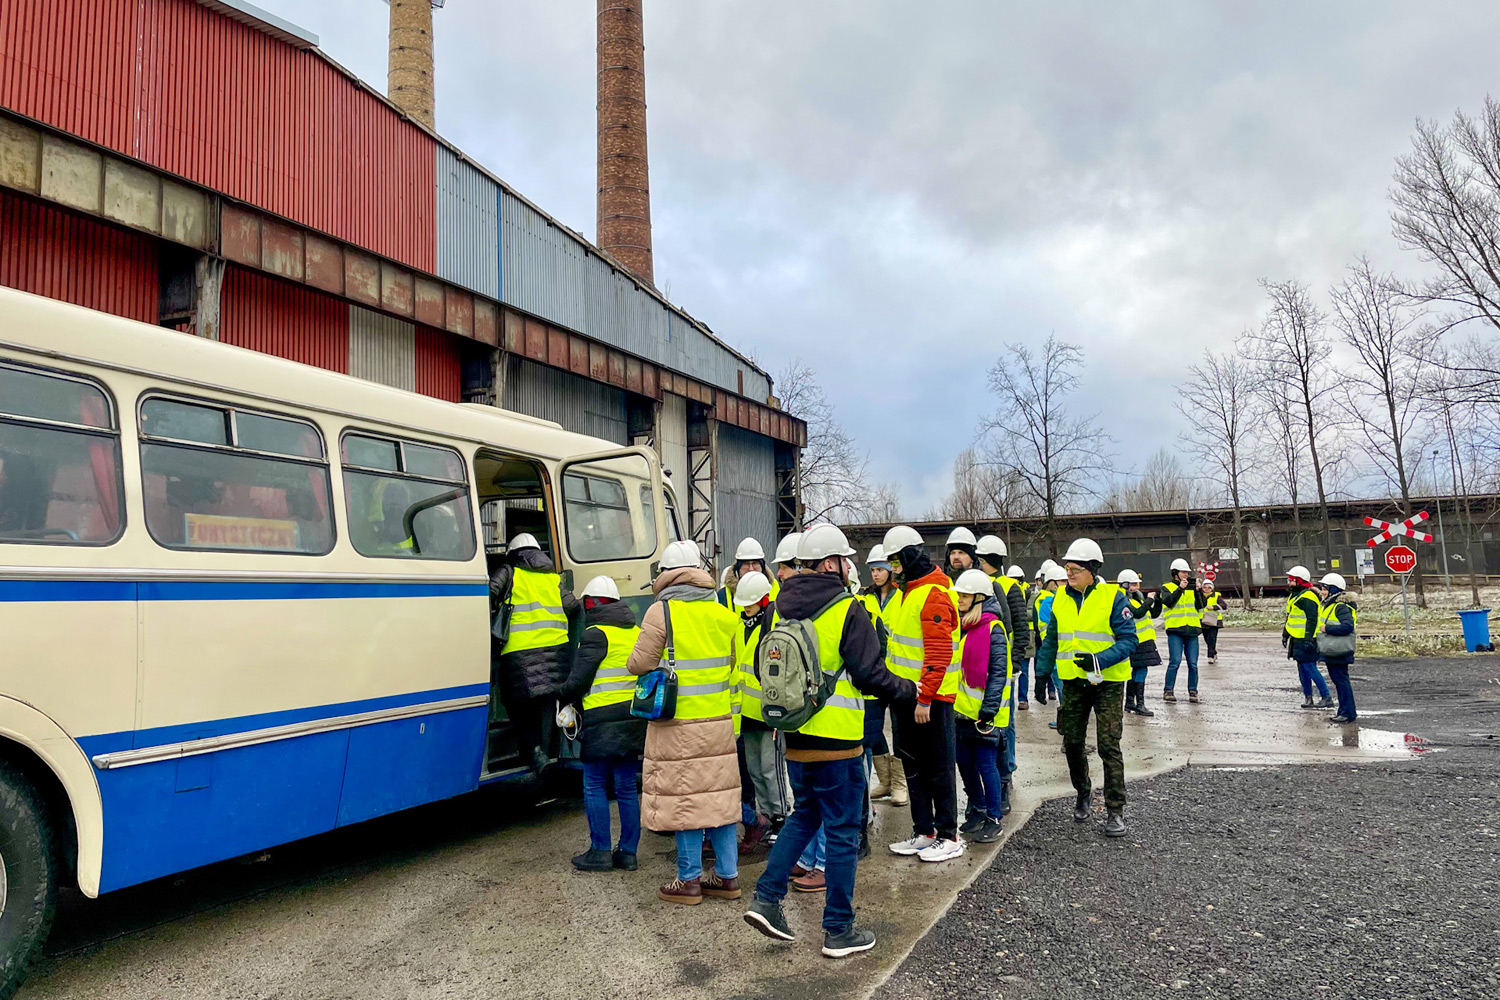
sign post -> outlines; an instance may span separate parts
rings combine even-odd
[[[1387,550],[1384,555],[1384,563],[1390,571],[1401,576],[1403,610],[1405,621],[1405,632],[1410,635],[1410,617],[1407,587],[1408,578],[1416,566],[1416,551],[1404,545],[1396,545]]]

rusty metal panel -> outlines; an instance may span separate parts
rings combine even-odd
[[[435,146],[436,164],[436,273],[442,278],[494,298],[500,295],[498,219],[499,186],[448,147],[438,142]]]
[[[547,331],[547,362],[555,367],[564,369],[568,367],[569,357],[568,336],[564,331],[548,326]]]
[[[222,288],[220,341],[336,371],[347,372],[349,360],[349,305],[343,301],[302,286],[229,265]]]
[[[608,383],[607,356],[607,350],[603,345],[590,341],[587,345],[587,352],[588,374],[590,378],[603,383]]]
[[[227,204],[222,207],[221,218],[222,237],[221,242],[222,255],[228,260],[256,267],[261,265],[261,221],[258,215],[231,204]]]
[[[546,324],[527,318],[524,323],[524,352],[526,356],[535,360],[545,362],[547,358],[547,331]]]
[[[0,185],[34,194],[40,194],[41,135],[39,131],[0,115]]]
[[[414,306],[413,275],[409,272],[385,262],[380,262],[380,303],[382,308],[389,312],[404,316],[412,316]]]
[[[344,272],[345,294],[353,300],[372,306],[379,306],[382,300],[381,287],[381,264],[376,258],[363,254],[351,251],[346,248],[344,254]]]
[[[444,286],[445,313],[446,321],[443,327],[450,332],[461,336],[471,338],[475,336],[475,301],[473,296],[450,286]]]
[[[461,402],[461,342],[458,336],[441,330],[419,325],[416,331],[416,392],[452,402]]]
[[[520,353],[524,351],[525,339],[525,320],[521,315],[510,310],[502,310],[503,326],[503,348],[508,351]]]
[[[335,294],[343,294],[345,273],[342,247],[338,244],[308,232],[304,237],[306,283]]]
[[[299,282],[303,280],[303,233],[301,229],[291,227],[272,219],[263,219],[261,225],[261,246],[262,250],[261,267],[265,270]]]
[[[656,399],[661,399],[661,391],[659,382],[660,370],[657,366],[645,363],[642,367],[642,376],[641,395]]]
[[[628,390],[642,394],[641,363],[638,359],[627,356],[625,360],[625,385]]]
[[[474,299],[474,320],[473,335],[475,339],[491,347],[499,346],[500,342],[498,307],[492,303],[481,299]]]
[[[502,404],[505,408],[555,421],[568,430],[591,435],[619,444],[629,443],[625,396],[621,390],[511,354],[508,360]]]
[[[625,387],[627,367],[625,355],[617,351],[607,350],[608,375],[607,380],[610,384],[621,387]]]
[[[569,350],[568,369],[575,374],[587,376],[590,374],[588,342],[581,337],[569,336]]]
[[[445,307],[443,286],[439,283],[417,275],[414,279],[414,295],[413,314],[418,321],[429,325],[441,327],[445,321]]]
[[[416,390],[415,359],[416,327],[410,322],[357,306],[349,306],[348,373],[375,382],[412,391]]]

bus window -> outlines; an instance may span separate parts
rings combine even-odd
[[[156,396],[146,398],[140,405],[141,458],[147,529],[162,546],[175,549],[249,551],[307,555],[326,554],[334,545],[329,474],[321,435],[312,424],[299,420],[208,403]]]
[[[646,543],[653,552],[656,547],[657,535],[653,494],[650,484],[641,484],[639,489],[640,507],[640,514],[645,531],[644,536]]]
[[[565,534],[569,554],[575,562],[596,562],[647,557],[657,549],[654,521],[648,532],[638,525],[630,507],[629,495],[644,483],[649,495],[649,465],[636,454],[589,463],[569,466],[562,477]],[[648,507],[645,516],[655,518]]]
[[[682,538],[677,518],[675,498],[671,490],[667,488],[664,492],[668,542],[678,541]]]
[[[123,525],[122,488],[119,436],[109,399],[97,385],[74,378],[18,367],[0,366],[0,542],[104,545],[118,538]]]
[[[462,457],[449,449],[352,433],[345,435],[341,445],[350,540],[360,554],[375,557],[467,561],[475,555],[476,547],[465,467]]]

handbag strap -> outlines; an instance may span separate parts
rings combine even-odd
[[[675,652],[670,607],[670,601],[663,599],[662,605],[665,627],[665,650],[668,672],[675,676]]]

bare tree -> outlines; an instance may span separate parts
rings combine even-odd
[[[1250,608],[1251,563],[1243,517],[1243,495],[1252,452],[1250,419],[1253,408],[1254,374],[1246,362],[1232,353],[1218,354],[1206,350],[1201,363],[1190,366],[1187,381],[1177,387],[1179,400],[1175,405],[1185,418],[1201,423],[1208,433],[1182,435],[1183,448],[1194,456],[1222,482],[1233,510],[1233,535],[1238,554],[1241,598],[1245,608]]]
[[[970,524],[1000,516],[998,501],[1003,489],[1004,471],[996,465],[981,463],[973,447],[961,451],[955,456],[953,470],[953,490],[929,511],[930,519],[960,521]]]
[[[1266,432],[1261,435],[1262,466],[1270,471],[1271,480],[1275,485],[1275,499],[1289,502],[1292,514],[1294,547],[1299,561],[1306,561],[1303,549],[1305,538],[1300,509],[1304,469],[1301,425],[1296,416],[1296,410],[1283,385],[1256,372],[1254,386],[1256,424]]]
[[[1265,377],[1281,386],[1283,394],[1292,399],[1298,411],[1302,430],[1297,445],[1306,445],[1315,482],[1321,514],[1325,560],[1332,561],[1325,455],[1320,452],[1320,441],[1330,427],[1329,401],[1341,382],[1330,363],[1332,346],[1326,333],[1326,316],[1313,300],[1306,286],[1294,280],[1278,282],[1262,279],[1261,284],[1271,299],[1271,308],[1259,331],[1248,335],[1243,344],[1247,357],[1259,364]]]
[[[1472,544],[1475,531],[1470,497],[1475,488],[1474,471],[1479,463],[1474,433],[1465,433],[1465,427],[1472,432],[1481,421],[1478,417],[1479,406],[1468,396],[1463,377],[1449,360],[1440,353],[1424,381],[1423,394],[1438,427],[1441,441],[1449,462],[1452,494],[1460,499],[1463,513],[1464,560],[1468,567],[1472,606],[1479,607],[1480,601]],[[1438,467],[1434,461],[1434,492],[1437,492]],[[1441,502],[1441,497],[1435,497],[1436,502]]]
[[[878,524],[891,524],[899,522],[903,519],[902,504],[898,482],[886,482],[875,485],[862,509],[850,518],[849,523]]]
[[[1059,550],[1056,516],[1084,497],[1097,496],[1110,470],[1106,450],[1110,440],[1098,423],[1098,413],[1085,411],[1076,396],[1084,360],[1082,349],[1050,336],[1037,354],[1024,344],[1008,344],[989,372],[989,384],[999,403],[995,415],[980,422],[979,436],[988,443],[986,452],[1008,479],[1013,479],[1025,497],[1035,502],[1046,522],[1047,540],[1053,551]]]
[[[799,359],[794,359],[776,378],[782,408],[807,422],[807,443],[802,452],[799,473],[798,493],[801,503],[801,515],[797,521],[798,527],[824,520],[854,520],[867,507],[872,493],[867,476],[868,456],[859,450],[853,438],[842,428],[814,370]]]
[[[1147,461],[1140,474],[1135,478],[1116,485],[1104,499],[1104,510],[1121,512],[1142,511],[1187,510],[1199,505],[1202,499],[1200,488],[1185,471],[1175,453],[1165,448],[1159,448]]]

